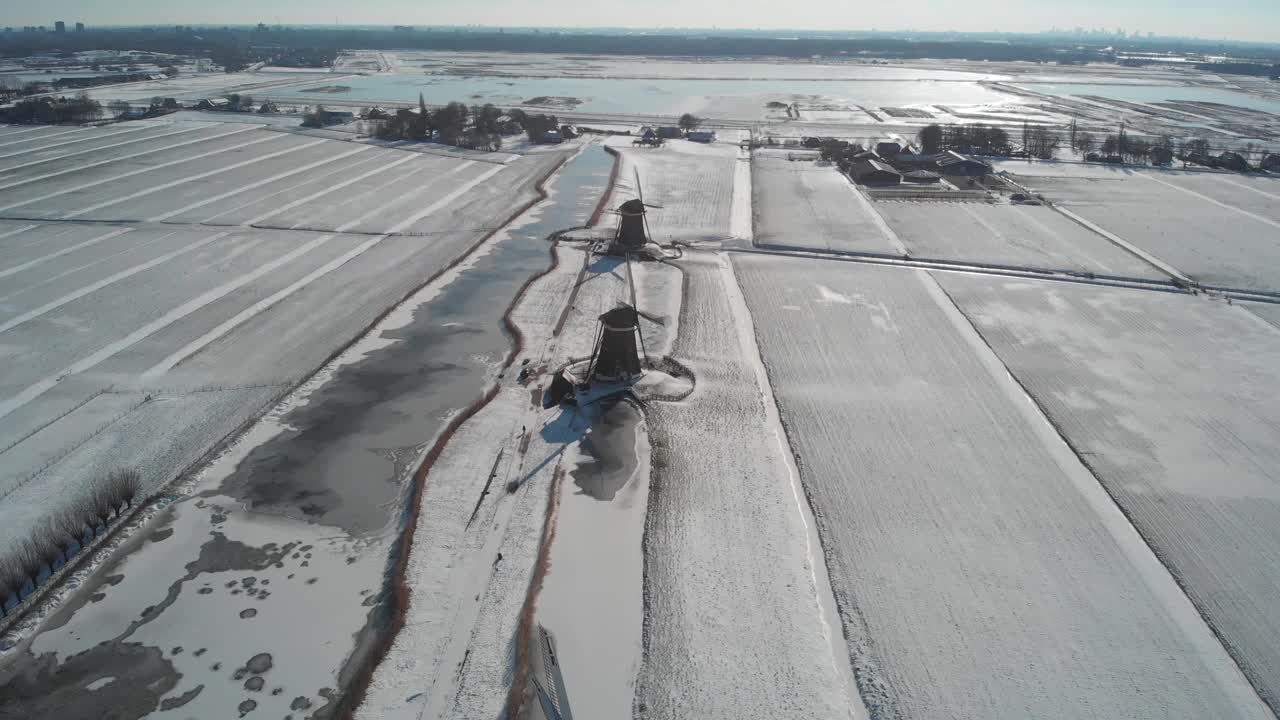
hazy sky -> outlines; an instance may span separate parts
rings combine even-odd
[[[1102,27],[1163,34],[1280,42],[1280,0],[934,0],[914,0],[910,3],[862,2],[855,0],[566,0],[488,0],[481,2],[422,0],[223,0],[195,2],[188,0],[46,0],[39,2],[4,1],[3,25],[51,25],[56,19],[93,25],[160,23],[169,24],[238,24],[258,22],[293,24],[446,24],[675,27],[792,28],[858,30],[874,28],[884,30],[1038,31],[1052,27]]]

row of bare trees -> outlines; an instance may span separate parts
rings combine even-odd
[[[116,469],[49,516],[29,537],[5,549],[0,555],[0,618],[15,612],[24,600],[97,537],[127,509],[132,508],[141,491],[141,476],[134,470]]]

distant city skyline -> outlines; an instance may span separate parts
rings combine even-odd
[[[905,14],[901,5],[885,4],[867,7],[838,0],[791,0],[782,13],[774,0],[703,0],[695,4],[676,0],[649,0],[641,10],[630,0],[596,0],[590,3],[501,0],[440,6],[419,0],[366,0],[357,4],[346,0],[223,0],[217,3],[187,3],[171,0],[132,0],[126,4],[103,3],[96,0],[48,0],[9,8],[2,24],[17,27],[32,25],[52,28],[57,20],[94,26],[154,24],[273,24],[563,26],[660,28],[783,29],[1038,33],[1053,29],[1120,29],[1133,33],[1280,43],[1280,3],[1275,0],[1226,0],[1189,7],[1185,0],[1028,0],[1016,4],[1001,0],[969,0],[960,7],[951,0],[916,0]]]

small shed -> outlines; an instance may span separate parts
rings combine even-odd
[[[547,130],[538,137],[536,141],[539,144],[558,144],[562,143],[564,138],[559,130]]]
[[[671,126],[662,126],[657,129],[658,136],[665,139],[676,139],[682,137],[683,133],[679,127]]]
[[[227,110],[230,106],[230,101],[225,98],[206,98],[199,101],[196,106],[196,110]]]
[[[711,143],[716,141],[716,132],[703,130],[701,131],[696,130],[694,131],[690,131],[686,137],[690,141],[702,143]]]
[[[992,173],[991,165],[974,159],[953,151],[947,151],[938,157],[938,164],[941,174],[951,176],[979,177]]]
[[[350,111],[326,111],[325,116],[325,120],[327,124],[334,125],[350,123],[355,121],[356,117],[355,113]]]
[[[901,184],[903,177],[897,170],[878,160],[868,159],[857,159],[852,166],[852,174],[858,184],[873,186],[891,186]]]

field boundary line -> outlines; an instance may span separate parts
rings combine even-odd
[[[1055,203],[1051,203],[1051,208],[1080,225],[1098,234],[1179,281],[1191,286],[1198,285],[1195,281],[1170,264],[1113,233],[1067,209],[1062,207]]]

